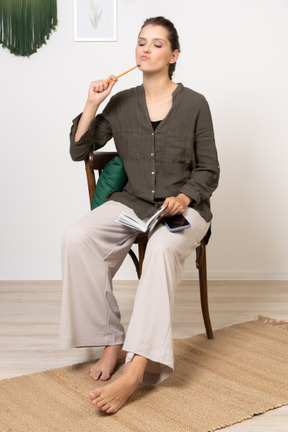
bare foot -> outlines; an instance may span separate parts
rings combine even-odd
[[[126,352],[122,350],[122,345],[112,345],[104,348],[104,350],[101,357],[98,361],[90,370],[90,377],[95,381],[99,380],[104,381],[109,380],[116,366],[117,362],[125,358]]]
[[[107,413],[116,413],[124,404],[142,382],[144,371],[148,361],[146,358],[136,355],[133,360],[126,364],[122,376],[115,381],[102,388],[97,389],[94,391],[90,392],[89,397],[93,405],[97,406],[98,408]]]

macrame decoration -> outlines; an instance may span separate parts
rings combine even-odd
[[[0,42],[4,47],[8,48],[10,52],[18,56],[29,56],[37,51],[49,38],[52,31],[55,30],[57,23],[57,0],[0,0]]]

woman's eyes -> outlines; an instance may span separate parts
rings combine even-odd
[[[155,44],[153,45],[157,48],[162,48],[162,45],[159,45]],[[146,46],[144,45],[146,44],[142,43],[137,44],[142,47],[142,46]]]

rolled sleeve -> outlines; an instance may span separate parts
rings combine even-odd
[[[95,119],[91,123],[88,129],[81,137],[79,141],[75,141],[75,136],[81,116],[83,114],[79,114],[73,121],[70,133],[70,154],[73,161],[81,161],[85,160],[88,156],[90,151],[99,149],[105,145],[112,137],[112,132],[110,124],[102,114],[97,115]]]
[[[190,179],[182,186],[181,191],[192,199],[198,204],[202,201],[209,199],[214,191],[218,186],[220,171],[217,153],[214,136],[213,125],[209,106],[205,98],[204,99],[196,122],[195,133],[194,148],[195,166],[191,172]]]

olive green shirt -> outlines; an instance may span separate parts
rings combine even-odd
[[[100,149],[113,137],[117,151],[124,165],[128,177],[128,181],[122,192],[113,192],[108,198],[122,203],[133,209],[139,217],[143,219],[155,212],[155,206],[161,205],[166,198],[182,193],[193,199],[191,204],[207,222],[212,219],[209,199],[218,185],[219,175],[219,167],[214,138],[213,127],[209,106],[205,98],[200,94],[179,84],[173,93],[173,102],[170,111],[154,132],[149,115],[143,85],[120,92],[111,98],[102,113],[97,115],[79,141],[75,143],[75,135],[81,114],[73,120],[70,137],[70,152],[72,159],[77,161],[86,159],[90,151]]]

